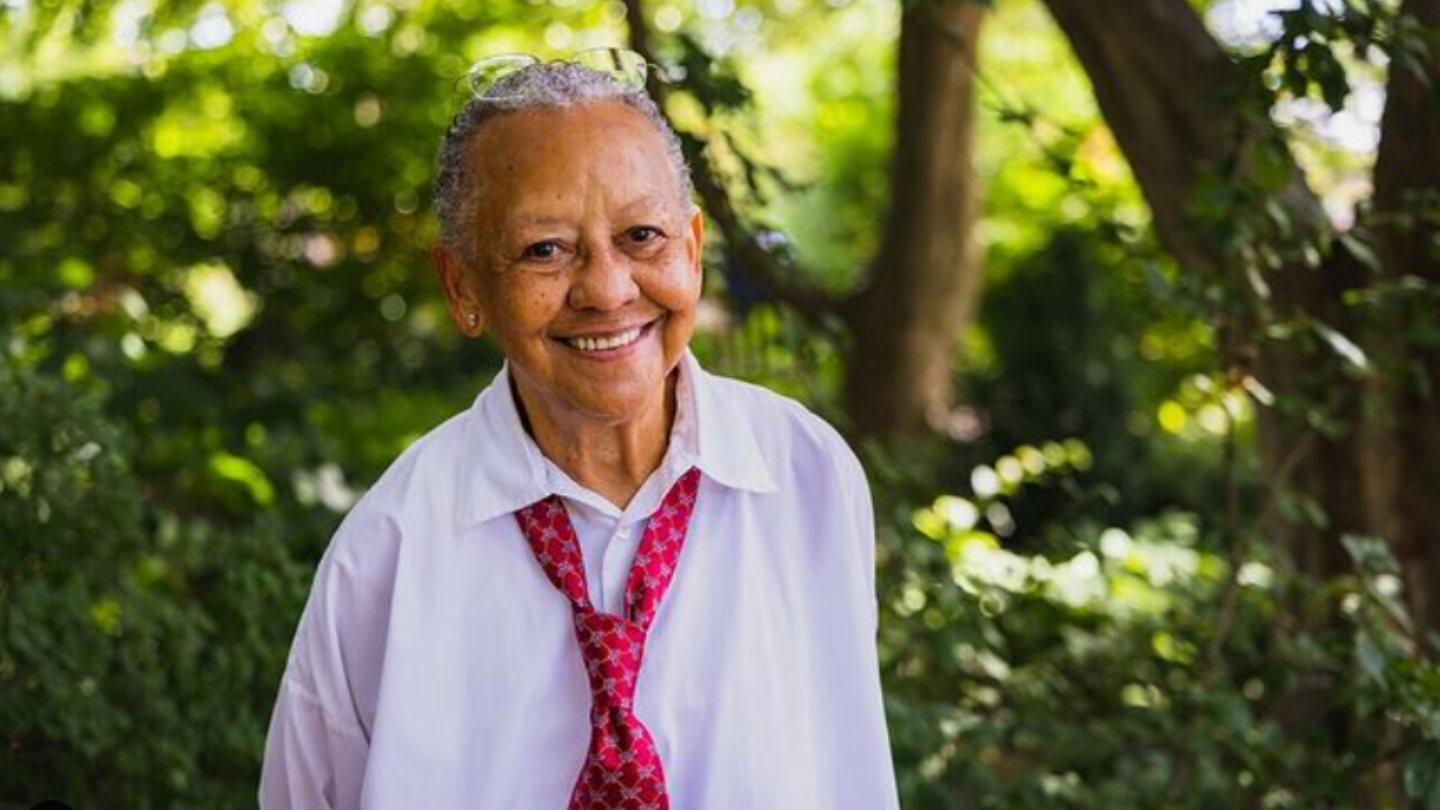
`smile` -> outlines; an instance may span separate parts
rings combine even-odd
[[[589,353],[595,353],[611,351],[624,348],[636,342],[651,329],[656,322],[653,322],[611,334],[562,338],[564,343],[582,352]]]

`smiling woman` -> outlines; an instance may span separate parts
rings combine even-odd
[[[703,217],[693,204],[678,140],[635,78],[574,63],[508,59],[522,66],[486,86],[458,116],[442,147],[436,204],[443,236],[430,255],[457,327],[468,337],[493,336],[508,362],[472,406],[413,444],[349,513],[322,560],[294,644],[270,729],[259,800],[264,808],[762,808],[881,810],[898,806],[881,699],[875,643],[874,530],[865,473],[834,430],[794,402],[758,388],[707,374],[687,351],[702,286]],[[613,62],[634,71],[636,60],[621,53]]]
[[[511,113],[474,134],[466,150],[475,196],[470,221],[459,226],[459,245],[440,243],[431,252],[458,326],[472,335],[488,328],[509,360],[516,389],[538,443],[578,481],[623,506],[661,459],[674,409],[674,388],[664,384],[690,340],[700,288],[703,217],[682,195],[660,135],[646,117],[624,102],[608,100],[564,108],[534,108]]]

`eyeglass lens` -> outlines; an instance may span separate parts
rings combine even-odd
[[[596,48],[579,52],[568,58],[555,61],[574,64],[588,69],[607,74],[623,87],[633,90],[644,88],[647,76],[647,63],[643,56],[631,50],[616,48]],[[471,67],[468,76],[472,92],[477,96],[486,96],[495,85],[507,76],[541,62],[540,58],[527,54],[502,54],[481,60]]]

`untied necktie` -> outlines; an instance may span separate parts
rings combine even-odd
[[[572,523],[559,496],[551,496],[516,512],[520,528],[549,579],[572,603],[575,634],[581,650],[593,697],[591,716],[592,731],[588,752],[570,799],[568,810],[669,810],[664,772],[652,736],[634,713],[634,693],[649,628],[673,576],[695,504],[700,471],[692,467],[671,488],[650,518],[627,579],[625,616],[617,616],[597,610],[589,598],[581,551]]]

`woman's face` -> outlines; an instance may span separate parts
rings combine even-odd
[[[505,115],[486,124],[469,146],[474,175],[473,260],[469,272],[440,269],[453,310],[464,330],[464,314],[476,310],[503,350],[527,404],[543,408],[551,418],[617,424],[634,418],[663,395],[665,379],[681,358],[693,330],[695,308],[701,292],[702,217],[683,200],[661,137],[643,115],[620,102],[608,101],[561,109],[535,109]],[[451,255],[449,265],[464,265]]]

